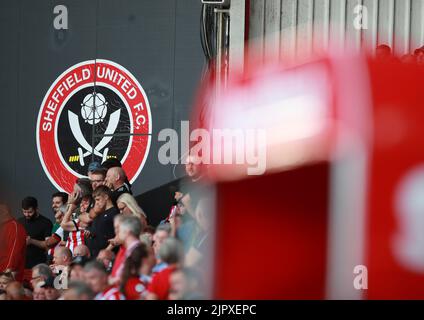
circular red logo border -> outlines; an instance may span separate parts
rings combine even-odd
[[[151,140],[151,115],[150,106],[146,95],[142,87],[132,74],[122,66],[112,61],[97,59],[79,63],[71,67],[61,74],[51,86],[43,99],[38,116],[36,137],[38,154],[43,168],[49,179],[57,189],[67,192],[71,192],[76,179],[81,176],[66,167],[58,149],[55,136],[59,116],[64,105],[64,101],[81,87],[96,83],[96,85],[106,84],[118,92],[124,99],[130,110],[132,142],[130,141],[129,150],[122,165],[130,182],[134,182],[143,168],[149,152]]]

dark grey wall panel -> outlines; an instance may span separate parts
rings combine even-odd
[[[0,163],[0,198],[9,199],[10,203],[15,203],[17,199],[15,192],[16,188],[15,177],[15,152],[17,145],[13,138],[17,135],[16,122],[17,124],[18,96],[18,68],[19,62],[18,58],[19,48],[18,44],[19,32],[19,1],[2,1],[0,4],[0,37],[2,45],[1,48],[0,71],[0,90],[1,94],[0,111],[0,148],[1,152]]]
[[[175,1],[164,0],[154,1],[118,1],[108,0],[100,2],[99,12],[97,57],[111,60],[120,64],[129,70],[137,79],[144,89],[148,98],[151,110],[152,120],[152,140],[148,158],[142,171],[133,185],[133,192],[137,194],[158,186],[169,181],[170,171],[157,161],[158,148],[157,136],[160,129],[172,127],[173,93],[174,52],[175,30]]]
[[[27,0],[22,2],[21,9],[21,20],[19,26],[20,37],[19,68],[19,78],[18,117],[16,143],[16,186],[17,196],[21,198],[27,195],[34,195],[39,201],[41,211],[47,215],[51,215],[50,202],[50,196],[56,190],[48,179],[41,166],[36,147],[36,128],[37,118],[41,103],[48,89],[60,74],[75,63],[91,59],[95,56],[95,44],[93,40],[95,35],[95,2],[82,0],[72,1],[35,1]],[[69,28],[66,32],[54,30],[53,25],[53,9],[56,4],[62,4],[67,6],[69,15]]]

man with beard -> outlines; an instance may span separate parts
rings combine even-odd
[[[63,244],[62,241],[66,241],[67,235],[61,227],[60,225],[66,211],[66,204],[68,200],[68,194],[61,192],[57,192],[52,195],[52,208],[55,218],[55,223],[52,230],[51,236],[45,240],[40,241],[29,237],[27,241],[30,244],[38,247],[44,250],[48,250],[48,262],[51,263],[53,258],[55,249],[56,249]]]
[[[26,258],[26,263],[25,268],[30,269],[36,265],[42,263],[46,263],[47,259],[47,254],[46,250],[30,243],[29,239],[35,239],[33,240],[43,241],[50,236],[53,226],[52,222],[47,218],[41,215],[38,210],[38,202],[36,198],[32,197],[27,197],[22,200],[22,209],[23,217],[19,218],[18,221],[25,229],[28,235],[27,239]]]

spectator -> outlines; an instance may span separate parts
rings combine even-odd
[[[419,65],[424,65],[424,46],[422,46],[414,51],[414,55],[417,63]]]
[[[75,185],[74,184],[74,189],[73,191],[79,194],[79,197],[80,202],[83,198],[91,195],[93,191],[92,187],[91,182],[88,178],[78,178]],[[77,203],[78,206],[81,203]]]
[[[55,288],[54,283],[54,278],[50,277],[52,278],[48,278],[40,287],[44,289],[45,299],[48,300],[56,300],[60,297],[60,293],[58,289]]]
[[[169,223],[171,227],[171,236],[175,237],[180,240],[183,244],[185,252],[188,252],[194,240],[194,237],[196,230],[198,227],[196,220],[192,216],[188,214],[185,215],[180,213],[185,211],[180,209],[173,215],[169,217]]]
[[[97,261],[101,262],[104,266],[107,271],[110,272],[112,269],[113,263],[115,259],[115,255],[113,251],[105,249],[104,249],[100,251],[97,257]]]
[[[184,206],[188,213],[194,214],[194,210],[200,197],[202,192],[204,192],[204,167],[201,162],[200,158],[196,156],[191,155],[186,158],[185,170],[188,177],[183,180],[180,192],[176,192],[175,197],[176,201],[181,202]]]
[[[103,185],[106,177],[107,169],[104,168],[99,166],[100,167],[94,168],[93,167],[92,171],[89,171],[88,176],[90,180],[91,184],[93,190],[95,190],[98,186]]]
[[[127,179],[126,175],[124,171],[121,167],[111,167],[107,172],[105,180],[105,185],[109,187],[113,192],[112,193],[112,200],[115,206],[117,202],[117,200],[121,195],[125,193],[130,193],[131,195],[131,191],[128,187],[126,183]]]
[[[181,244],[177,239],[173,238],[169,238],[164,240],[159,250],[159,254],[161,261],[167,264],[166,268],[165,268],[153,275],[152,279],[148,287],[148,293],[147,298],[153,300],[163,300],[168,299],[170,287],[170,276],[176,269],[180,267],[183,259],[184,252],[183,248]]]
[[[170,235],[170,226],[167,224],[163,224],[158,226],[154,235],[153,236],[153,244],[152,246],[157,262],[152,271],[154,273],[158,272],[162,270],[167,267],[167,264],[160,259],[159,252],[160,248],[162,244]]]
[[[113,218],[120,213],[113,205],[111,197],[111,192],[109,188],[105,186],[100,186],[92,193],[95,200],[94,212],[96,217],[93,220],[88,229],[91,235],[87,242],[89,248],[92,256],[97,256],[100,251],[108,246],[108,240],[115,237]]]
[[[122,245],[122,244],[118,237],[120,221],[124,218],[124,215],[120,214],[114,217],[114,223],[113,221],[114,226],[114,230],[115,236],[113,239],[109,239],[109,243],[107,248],[105,249],[112,251],[116,251],[117,248]]]
[[[55,216],[56,223],[53,227],[52,233],[49,237],[44,240],[38,240],[30,238],[27,239],[27,243],[36,246],[41,249],[48,251],[48,256],[47,263],[51,263],[53,258],[55,249],[60,246],[64,244],[64,240],[68,236],[60,225],[63,218],[63,215],[66,211],[66,207],[67,206],[63,205],[56,211]]]
[[[52,233],[53,235],[56,231],[56,230],[60,228],[60,224],[62,220],[63,216],[66,211],[66,206],[68,199],[68,194],[64,192],[57,192],[52,195],[52,207],[53,213],[55,217],[55,222],[53,226]]]
[[[143,271],[142,266],[146,263],[148,263],[149,253],[147,247],[143,244],[139,243],[132,251],[125,261],[122,271],[121,275],[120,284],[120,290],[123,295],[129,300],[139,300],[143,298],[147,287],[148,283],[144,281],[141,277]]]
[[[81,244],[76,247],[75,248],[73,254],[74,257],[83,257],[90,258],[91,256],[89,248],[85,245],[83,244]]]
[[[31,239],[43,241],[50,236],[53,225],[51,221],[39,213],[38,208],[38,201],[33,197],[27,197],[22,200],[22,212],[24,216],[17,220],[24,226],[28,235],[27,238],[26,263],[26,269],[30,269],[34,266],[40,263],[45,263],[47,260],[47,254],[45,249],[32,244]]]
[[[82,197],[81,200],[78,210],[80,215],[84,214],[88,214],[89,210],[91,209],[90,206],[92,206],[94,203],[91,194],[89,194]]]
[[[26,297],[23,285],[19,282],[18,281],[14,281],[10,283],[9,283],[6,289],[7,300],[27,300],[27,297]]]
[[[195,212],[199,199],[209,194],[209,190],[204,178],[205,174],[205,170],[200,158],[191,154],[186,160],[185,170],[187,175],[187,177],[183,179],[180,187],[180,191],[175,192],[175,198],[176,202],[175,205],[178,209],[176,213],[178,213],[182,216],[177,217],[173,220],[169,219],[172,224],[179,224],[178,226],[172,225],[173,229],[173,236],[175,236],[182,241],[185,250],[187,253],[194,240],[195,233],[198,228],[195,217]]]
[[[140,235],[140,241],[147,246],[152,246],[153,241],[153,237],[152,234],[145,232]]]
[[[72,252],[68,249],[70,248],[63,247],[59,247],[55,252],[54,258],[53,262],[55,266],[60,268],[63,267],[68,267],[70,264],[72,260]]]
[[[194,269],[186,268],[177,269],[171,274],[170,279],[170,289],[169,300],[195,300],[204,299],[204,297],[201,293],[201,278],[199,274]]]
[[[24,277],[26,250],[27,249],[26,242],[27,233],[24,227],[19,223],[16,220],[11,214],[9,208],[4,204],[0,203],[0,272],[5,272],[7,269],[16,272],[15,280],[19,281],[23,281]]]
[[[92,195],[93,190],[91,184],[90,180],[85,178],[79,178],[74,185],[73,190],[68,200],[68,210],[70,205],[72,208],[72,214],[69,219],[74,219],[81,218],[85,215],[86,216],[85,222],[88,223],[92,221],[88,221],[88,215],[90,210],[94,204],[93,202]]]
[[[120,219],[119,229],[117,234],[119,242],[123,244],[120,246],[120,250],[115,261],[112,271],[111,276],[113,284],[114,283],[119,281],[125,261],[136,247],[141,244],[139,238],[141,234],[143,227],[140,220],[137,216],[125,216]]]
[[[166,219],[160,222],[161,223],[166,223],[170,222],[170,219],[177,214],[182,214],[181,209],[183,209],[183,207],[181,201],[177,200],[182,198],[182,193],[176,190],[174,198],[175,200]]]
[[[140,280],[144,283],[148,285],[151,281],[152,270],[155,265],[156,261],[152,246],[146,246],[147,252],[148,252],[148,256],[142,263],[140,273]]]
[[[94,300],[125,300],[125,297],[121,294],[117,288],[108,284],[108,274],[103,264],[97,261],[88,262],[84,268],[85,278],[87,283],[96,295]]]
[[[68,194],[63,192],[57,192],[52,195],[52,209],[54,214],[56,214],[62,206],[66,205],[66,204],[68,200]],[[58,228],[60,225],[60,223],[54,225],[54,227]]]
[[[49,278],[53,277],[53,273],[49,266],[46,264],[38,264],[32,268],[32,273],[31,284],[34,289],[40,286],[41,283],[46,282]]]
[[[41,284],[34,288],[33,293],[33,300],[47,300],[46,295],[46,289],[43,287],[41,286],[44,284]]]
[[[391,60],[392,58],[392,51],[390,47],[387,45],[383,44],[376,47],[376,58],[382,60]]]
[[[189,155],[186,160],[185,169],[186,172],[188,176],[191,180],[192,182],[196,182],[202,179],[204,174],[204,169],[202,161],[198,156],[193,155]]]
[[[108,159],[102,163],[102,167],[108,170],[111,168],[117,167],[122,168],[122,165],[120,161],[116,158],[110,158]],[[131,186],[131,185],[128,179],[129,178],[126,178],[124,184],[125,184],[125,188],[129,190],[132,195]]]
[[[53,226],[52,234],[53,233],[60,227],[60,223],[64,215],[63,208],[67,203],[68,199],[68,194],[64,192],[57,192],[52,195],[52,209],[55,216],[56,223]]]
[[[54,251],[59,247],[65,245],[68,235],[61,226],[61,221],[62,223],[64,215],[67,209],[66,203],[58,208],[55,214],[55,224],[54,224],[51,236],[44,241],[45,246],[48,250],[48,262],[52,261],[54,255]],[[66,193],[66,202],[68,197]]]
[[[70,265],[69,272],[69,279],[72,281],[84,281],[84,269],[83,271],[85,264],[90,260],[86,257],[82,256],[78,256],[73,259],[73,260]]]
[[[153,244],[153,236],[155,232],[156,231],[154,227],[150,225],[147,225],[144,229],[144,230],[140,237],[141,242],[142,242],[149,246],[150,248]]]
[[[143,233],[149,233],[152,237],[153,239],[153,236],[156,230],[155,227],[154,227],[151,225],[147,225],[144,229]]]
[[[60,283],[62,283],[68,278],[69,272],[69,267],[72,261],[72,254],[69,248],[63,247],[59,247],[56,251],[55,249],[54,261],[53,259],[54,264],[51,266],[54,276],[57,276]]]
[[[99,162],[95,161],[93,162],[91,162],[88,166],[88,170],[87,175],[90,180],[91,180],[91,179],[93,172],[97,170],[102,168],[101,164]],[[93,189],[94,191],[94,188]]]
[[[86,243],[86,239],[89,235],[89,232],[85,229],[88,227],[88,223],[84,222],[83,219],[79,219],[85,214],[90,202],[91,195],[85,196],[79,202],[80,192],[78,191],[74,191],[69,198],[68,203],[68,208],[65,214],[61,223],[61,228],[69,233],[68,238],[66,243],[66,247],[70,249],[73,254],[76,247]],[[73,214],[77,208],[78,201],[80,204],[80,210],[81,214],[77,219],[72,219]]]
[[[10,271],[6,271],[8,272],[0,272],[0,290],[5,290],[8,284],[15,280],[13,273]]]
[[[26,300],[32,300],[33,298],[33,293],[32,288],[29,287],[28,283],[23,283],[24,290],[26,298]]]
[[[69,283],[68,290],[65,290],[63,296],[63,300],[93,300],[95,296],[94,292],[91,289],[88,285],[81,281],[73,281]]]
[[[122,193],[117,200],[117,207],[120,211],[121,214],[128,215],[134,215],[138,217],[141,221],[144,227],[145,226],[147,225],[147,219],[146,215],[143,210],[138,204],[136,200],[131,194],[127,193]]]
[[[71,200],[73,201],[68,200],[68,204],[72,202],[75,206],[73,209],[73,215],[70,217],[73,219],[82,218],[79,216],[83,216],[85,213],[88,217],[88,212],[91,210],[93,205],[91,196],[93,191],[90,180],[86,178],[79,178],[74,185],[73,192],[70,194],[76,196],[76,199]],[[84,222],[88,223],[91,221],[86,221]]]
[[[210,204],[208,198],[202,198],[199,202],[196,211],[196,220],[199,227],[192,245],[188,252],[186,256],[186,267],[193,267],[203,263],[205,258],[210,249],[210,245],[209,242],[210,238],[211,220],[211,215],[208,209],[212,206]]]
[[[174,237],[177,237],[178,235],[178,231],[180,230],[182,221],[182,214],[179,213],[179,210],[177,210],[174,214],[170,216],[168,221],[171,227],[171,231],[170,235]]]

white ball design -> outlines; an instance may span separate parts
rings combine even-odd
[[[107,104],[105,97],[101,93],[97,93],[93,92],[94,93],[86,95],[83,101],[81,110],[81,114],[86,123],[92,124],[96,124],[104,120],[107,113]]]

